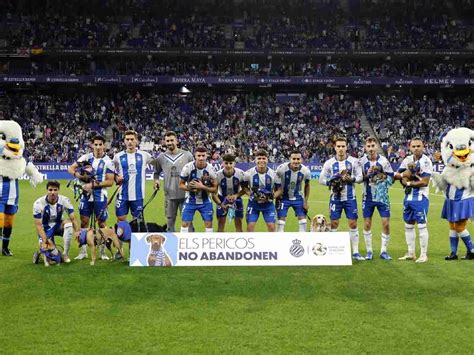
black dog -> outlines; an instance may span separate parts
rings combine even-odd
[[[158,223],[148,222],[146,223],[142,220],[137,219],[133,219],[130,223],[131,228],[132,232],[136,233],[155,232],[166,232],[167,230],[167,226],[166,224],[162,225],[156,224]]]

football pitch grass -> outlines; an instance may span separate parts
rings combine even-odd
[[[406,252],[402,212],[403,192],[397,182],[391,192],[392,216],[389,252],[394,260],[387,262],[377,258],[372,261],[354,262],[354,266],[338,267],[217,267],[133,268],[122,262],[98,261],[94,268],[86,260],[49,268],[32,264],[31,257],[37,245],[32,216],[32,202],[46,192],[44,183],[34,190],[27,182],[21,182],[20,209],[16,218],[11,245],[14,257],[0,257],[1,324],[0,353],[155,353],[159,351],[177,353],[302,353],[472,353],[474,282],[474,261],[445,261],[443,257],[449,253],[448,227],[446,221],[439,219],[444,197],[432,194],[428,223],[430,238],[428,264],[419,264],[395,260]],[[310,214],[328,213],[328,190],[312,181]],[[162,191],[145,212],[148,221],[165,222]],[[380,251],[380,219],[375,217],[373,229],[375,255]],[[362,233],[360,188],[358,186],[360,249],[365,252]],[[290,212],[286,228],[288,232],[298,230],[296,220]],[[61,193],[71,197],[72,193],[62,182]],[[257,231],[265,231],[264,224],[259,221]],[[465,248],[461,241],[459,254],[464,256]],[[343,219],[340,230],[347,230],[347,223]],[[199,221],[196,225],[198,231],[203,231],[203,224]],[[152,191],[152,184],[147,182],[148,196]],[[75,242],[71,255],[78,255]],[[112,223],[114,211],[110,207],[109,213]]]

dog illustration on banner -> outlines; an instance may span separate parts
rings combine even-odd
[[[3,187],[0,193],[0,227],[2,243],[2,256],[11,256],[13,255],[9,248],[15,214],[17,214],[19,198],[19,180],[25,173],[28,175],[31,185],[36,186],[43,181],[43,175],[39,173],[35,166],[30,161],[28,164],[23,156],[24,148],[24,142],[20,125],[16,122],[11,120],[0,120],[0,183]]]
[[[172,266],[171,260],[167,253],[165,248],[166,238],[163,234],[154,233],[150,234],[146,237],[146,241],[150,247],[147,258],[147,262],[148,266],[166,266],[164,267]]]
[[[323,215],[321,214],[317,214],[312,218],[311,223],[310,231],[313,232],[330,232],[330,228],[327,222],[327,218]]]

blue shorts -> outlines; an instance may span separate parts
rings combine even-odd
[[[429,207],[429,200],[425,197],[420,201],[407,201],[405,198],[404,203],[403,218],[406,223],[415,221],[419,224],[424,224],[427,222],[427,218]]]
[[[143,199],[132,201],[117,199],[116,204],[116,216],[124,216],[128,215],[129,210],[130,210],[133,217],[137,218],[141,217],[143,210]]]
[[[182,213],[182,222],[192,222],[196,211],[199,211],[203,220],[206,221],[213,221],[213,211],[212,202],[208,201],[201,204],[189,203],[185,202],[183,206]]]
[[[252,201],[249,201],[246,214],[246,219],[247,223],[256,223],[258,219],[261,211],[263,216],[266,223],[276,223],[276,218],[275,207],[272,202],[261,203],[257,203]]]
[[[13,215],[17,213],[18,209],[18,205],[11,205],[0,203],[0,213],[8,214],[9,215]]]
[[[451,222],[458,222],[470,218],[474,216],[474,197],[469,197],[471,198],[456,201],[447,199],[444,203],[441,217]]]
[[[390,216],[390,206],[384,203],[380,202],[375,202],[371,200],[367,200],[362,202],[363,216],[363,218],[371,218],[373,215],[376,208],[378,210],[380,217],[385,218],[389,218]]]
[[[343,209],[347,219],[351,219],[355,220],[358,219],[358,214],[357,203],[356,199],[346,201],[330,200],[330,220],[339,220],[341,217]]]
[[[278,209],[277,210],[277,214],[278,218],[283,217],[287,217],[288,211],[291,206],[294,210],[297,217],[306,216],[306,213],[304,209],[303,210],[304,201],[303,199],[291,200],[287,200],[283,199]]]
[[[90,217],[93,211],[98,221],[106,221],[108,217],[107,205],[107,201],[100,201],[92,202],[94,201],[81,200],[80,202],[79,209],[79,213],[81,216]]]
[[[241,198],[238,198],[235,202],[236,206],[235,213],[235,218],[243,218],[243,202]],[[216,210],[216,214],[217,218],[221,218],[226,216],[227,215],[227,211],[223,211],[225,210],[219,206],[217,206]],[[221,202],[223,198],[222,196],[221,200]]]
[[[51,227],[46,231],[45,232],[47,239],[52,240],[54,243],[55,241],[54,236],[61,236],[62,238],[64,231],[62,227],[62,222],[60,223],[58,223]],[[39,241],[40,241],[41,243],[42,239],[38,234]]]

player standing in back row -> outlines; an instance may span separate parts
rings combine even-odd
[[[330,207],[331,231],[336,232],[339,225],[339,221],[344,210],[350,230],[349,232],[352,246],[353,258],[356,260],[365,260],[363,256],[359,253],[358,244],[359,246],[359,233],[357,227],[358,212],[356,196],[355,183],[361,183],[363,179],[362,171],[360,163],[358,159],[347,155],[347,140],[343,137],[339,137],[335,139],[334,146],[336,152],[336,156],[326,161],[323,166],[319,181],[323,185],[331,187]]]
[[[192,153],[177,147],[178,142],[176,133],[172,131],[165,132],[165,142],[167,149],[164,153],[160,154],[157,159],[151,161],[154,168],[154,180],[156,189],[160,189],[160,183],[159,178],[162,171],[164,175],[164,184],[165,206],[167,221],[167,232],[175,232],[175,226],[178,210],[182,211],[183,206],[185,199],[185,191],[179,188],[180,177],[180,173],[185,165],[194,160]]]
[[[277,200],[276,204],[278,220],[277,232],[284,232],[284,229],[289,208],[292,207],[298,219],[299,228],[299,232],[306,232],[307,226],[306,217],[308,209],[308,201],[310,193],[310,186],[311,172],[306,166],[302,165],[302,156],[299,151],[295,150],[290,153],[289,162],[283,164],[278,167],[276,171],[277,179],[276,188],[281,190],[282,198]],[[304,196],[300,193],[304,184]]]

